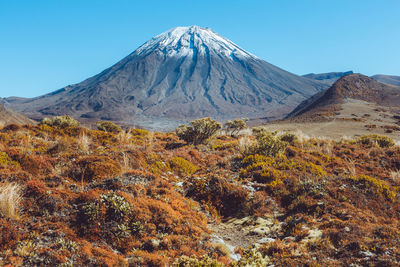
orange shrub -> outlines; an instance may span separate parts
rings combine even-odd
[[[110,158],[106,156],[89,156],[85,156],[78,160],[75,164],[76,168],[72,169],[70,173],[70,177],[78,181],[83,181],[90,182],[96,180],[100,180],[117,176],[121,174],[122,169],[120,165],[117,161]]]

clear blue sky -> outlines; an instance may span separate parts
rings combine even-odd
[[[86,0],[9,0],[0,0],[0,98],[14,95],[29,97],[41,95],[83,80],[96,74],[120,60],[155,35],[177,26],[197,25],[210,28],[233,41],[246,50],[271,63],[296,74],[300,74],[351,70],[369,75],[381,73],[385,74],[400,75],[400,0],[336,0],[332,1],[318,0],[258,0],[230,0],[170,1]]]

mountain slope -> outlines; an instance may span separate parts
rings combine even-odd
[[[304,75],[302,76],[304,77],[322,82],[330,86],[340,78],[347,75],[353,74],[353,71],[349,71],[345,72],[339,72],[321,73],[318,74],[312,73]]]
[[[209,116],[219,119],[229,119],[237,117],[281,117],[285,115],[302,101],[327,87],[324,83],[292,74],[266,62],[249,53],[207,28],[192,26],[175,28],[153,38],[121,61],[97,75],[77,84],[66,87],[52,93],[31,99],[8,98],[7,101],[16,109],[32,117],[67,114],[79,118],[95,120],[104,119],[128,123],[139,122],[146,127],[155,122],[188,120],[199,117]]]
[[[352,74],[343,77],[333,84],[333,86],[326,90],[317,94],[303,102],[288,115],[288,118],[293,118],[297,117],[314,119],[312,118],[328,115],[335,111],[340,110],[340,107],[345,101],[350,99],[363,101],[376,104],[381,106],[392,107],[400,107],[400,87],[393,86],[377,82],[375,79],[359,74]]]
[[[1,103],[0,104],[0,124],[2,125],[11,124],[9,123],[22,124],[33,124],[33,121],[22,115],[6,107]]]
[[[380,75],[375,75],[371,77],[382,83],[391,84],[391,85],[400,86],[400,76],[386,75],[378,74]]]

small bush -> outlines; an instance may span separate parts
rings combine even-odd
[[[196,145],[204,143],[208,139],[215,134],[221,129],[222,125],[218,122],[209,118],[201,118],[190,122],[191,126],[185,125],[181,125],[176,129],[176,133],[179,138],[183,140],[189,144],[193,144]]]
[[[226,265],[213,259],[206,255],[197,258],[193,256],[191,257],[186,256],[182,256],[176,259],[172,265],[172,266],[177,267],[184,267],[195,266],[204,267],[208,266],[217,267],[223,267]]]
[[[98,121],[96,125],[98,130],[111,133],[118,133],[122,131],[122,129],[121,127],[117,125],[112,122],[108,121]]]
[[[130,204],[126,201],[124,197],[117,195],[114,193],[108,193],[110,194],[102,195],[100,196],[100,200],[105,206],[107,211],[106,214],[106,218],[108,218],[108,220],[121,221],[122,221],[125,216],[129,213],[131,209]]]
[[[196,166],[183,158],[179,157],[173,157],[170,162],[170,166],[172,171],[181,176],[188,176],[194,173],[198,169],[197,166]]]
[[[274,157],[279,154],[282,154],[285,150],[288,144],[287,142],[283,141],[278,137],[277,138],[276,133],[268,132],[264,130],[260,129],[254,129],[253,132],[256,138],[256,143],[250,146],[244,151],[243,155],[252,155],[257,154],[261,155]]]
[[[396,197],[396,193],[395,191],[390,189],[389,185],[384,181],[370,176],[365,175],[361,175],[356,177],[351,175],[350,179],[358,183],[363,185],[368,188],[373,188],[376,192],[376,193],[380,194],[384,196],[388,199],[393,202],[394,201]]]
[[[373,134],[369,135],[364,135],[360,137],[357,141],[359,143],[370,146],[375,144],[380,147],[382,148],[386,148],[391,147],[395,145],[395,142],[390,137]]]
[[[5,183],[1,185],[0,186],[0,214],[5,217],[13,219],[17,219],[18,217],[18,212],[21,199],[21,188],[18,184],[10,183]]]
[[[238,135],[240,131],[246,128],[247,127],[246,122],[249,120],[246,118],[242,119],[236,119],[232,121],[227,121],[224,126],[225,130],[233,137]]]
[[[116,161],[108,157],[104,156],[85,156],[76,162],[77,168],[74,168],[71,172],[71,177],[78,181],[83,181],[90,182],[94,180],[102,180],[102,179],[115,177],[121,173],[121,168],[120,164]]]
[[[5,166],[18,167],[20,166],[18,162],[14,161],[9,157],[7,153],[3,152],[0,152],[0,168],[7,167]]]
[[[80,126],[80,123],[78,121],[67,115],[63,116],[57,116],[50,118],[44,118],[41,122],[41,124],[48,125],[53,127],[62,128],[72,127],[76,127]]]
[[[298,142],[298,139],[296,135],[292,133],[286,133],[280,136],[280,138],[281,141],[284,141],[292,145]]]
[[[133,136],[143,136],[143,137],[148,135],[151,133],[147,130],[141,129],[131,129],[130,132]]]
[[[246,190],[240,185],[233,182],[229,182],[226,178],[214,175],[200,178],[196,177],[190,178],[185,184],[187,196],[193,198],[197,201],[211,205],[217,210],[220,215],[227,216],[233,216],[242,215],[248,213],[250,204],[249,199],[250,197],[248,191]]]

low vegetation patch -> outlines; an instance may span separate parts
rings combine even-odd
[[[58,116],[50,118],[44,118],[41,122],[41,124],[50,126],[55,127],[62,128],[73,127],[77,127],[81,124],[78,121],[67,115],[65,116]]]
[[[139,129],[119,131],[119,126],[106,123],[103,129],[90,129],[79,126],[70,118],[51,118],[40,125],[6,126],[0,131],[0,265],[19,266],[297,266],[398,266],[400,257],[398,242],[400,235],[400,182],[398,173],[400,168],[400,149],[390,138],[378,135],[368,135],[352,140],[343,139],[339,141],[303,137],[290,133],[267,132],[259,128],[240,132],[242,123],[218,133],[222,125],[208,118],[200,119],[179,128],[176,133],[155,133]]]

